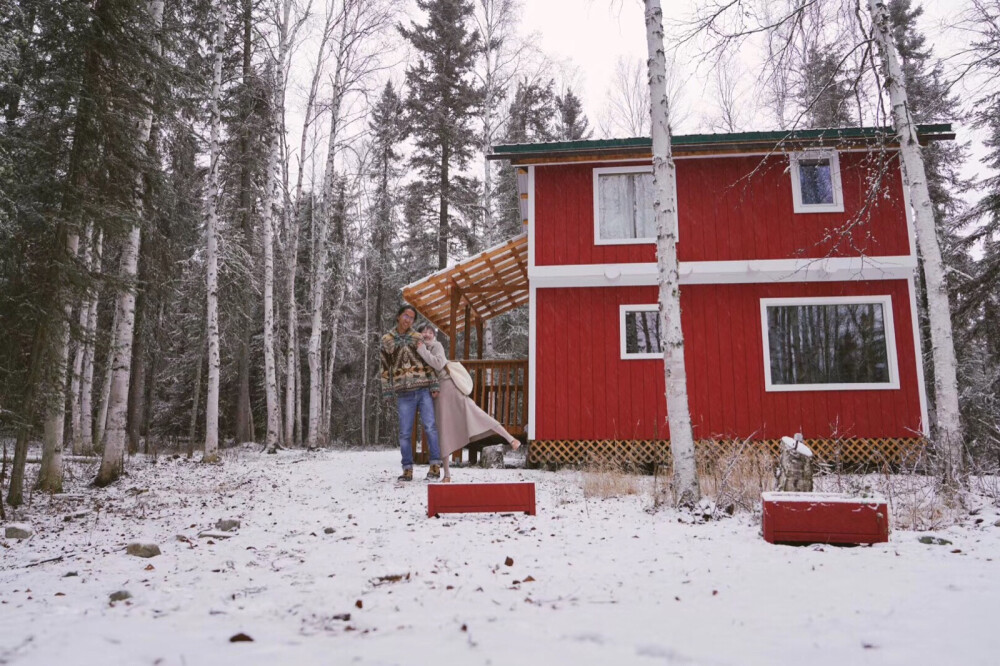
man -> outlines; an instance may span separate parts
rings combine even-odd
[[[439,479],[441,461],[433,398],[437,396],[439,386],[435,371],[425,363],[416,350],[422,337],[411,328],[417,313],[413,307],[404,304],[397,313],[397,325],[382,337],[380,372],[383,398],[387,400],[396,396],[399,422],[399,439],[403,472],[398,481],[413,481],[413,457],[411,441],[415,415],[418,408],[430,448],[430,465],[427,480]]]

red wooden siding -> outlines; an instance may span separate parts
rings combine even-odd
[[[685,286],[681,293],[692,421],[696,438],[774,438],[800,431],[808,438],[845,437],[913,437],[920,428],[920,408],[907,281],[870,281],[843,283],[794,283]],[[624,360],[620,359],[619,305],[656,302],[657,287],[537,289],[535,439],[640,439],[667,438],[663,367],[661,360]],[[900,385],[899,390],[765,392],[760,299],[770,297],[878,295],[891,295]]]
[[[894,159],[884,185],[889,188],[889,197],[879,197],[864,222],[855,222],[846,236],[836,230],[844,230],[862,207],[866,194],[869,156],[864,153],[840,153],[840,162],[846,212],[794,214],[787,156],[776,155],[765,159],[759,156],[698,158],[677,160],[680,226],[679,260],[684,261],[710,261],[868,255],[883,256],[910,254],[898,165]],[[594,245],[593,169],[611,163],[576,165],[538,166],[535,177],[535,260],[537,265],[655,262],[655,245]]]

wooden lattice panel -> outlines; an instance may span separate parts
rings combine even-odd
[[[588,464],[613,462],[621,464],[669,464],[671,460],[669,440],[532,440],[529,449],[529,461],[533,464]],[[820,462],[836,465],[885,464],[893,466],[905,466],[916,461],[923,452],[927,442],[920,438],[849,438],[845,439],[810,439],[805,441]],[[711,440],[696,440],[696,456],[699,466],[710,466],[740,448],[750,446],[752,451],[764,452],[776,457],[780,450],[780,440]]]

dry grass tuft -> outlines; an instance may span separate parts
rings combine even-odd
[[[703,496],[712,499],[720,510],[730,513],[737,511],[753,512],[759,510],[761,493],[775,490],[775,459],[770,451],[748,439],[723,449],[718,457],[700,461],[698,467],[699,483]]]
[[[633,469],[631,465],[611,459],[602,458],[594,461],[587,465],[582,472],[582,487],[585,499],[605,499],[639,494],[643,484],[637,470]]]

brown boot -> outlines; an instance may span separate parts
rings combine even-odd
[[[412,469],[405,469],[401,475],[396,480],[402,482],[407,481],[413,481],[413,473]]]
[[[435,464],[431,464],[426,479],[429,480],[436,480],[440,478],[440,466]]]

